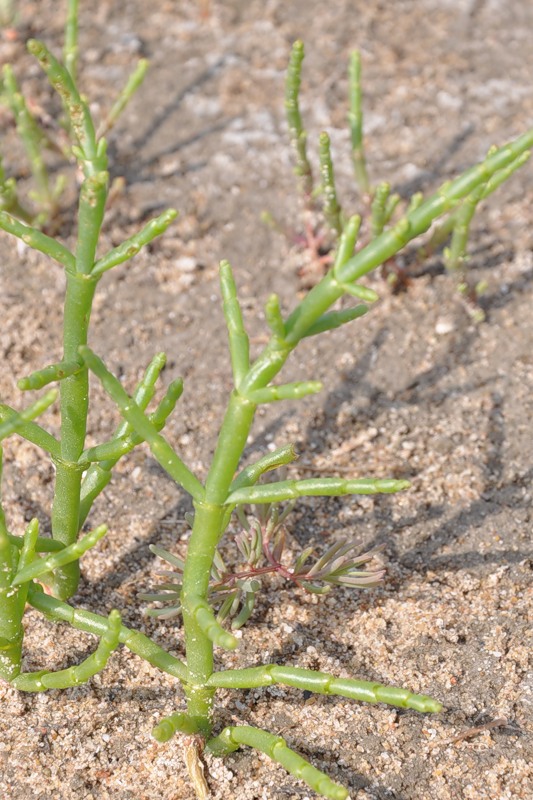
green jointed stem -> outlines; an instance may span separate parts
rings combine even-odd
[[[255,688],[272,685],[277,683],[321,694],[342,696],[354,700],[372,703],[382,702],[402,708],[410,708],[423,713],[436,713],[442,710],[441,703],[425,695],[415,694],[406,689],[363,680],[339,678],[327,673],[299,668],[269,664],[264,666],[218,672],[214,673],[208,681],[208,685],[217,688]]]
[[[479,203],[484,198],[485,185],[481,184],[467,196],[459,208],[454,214],[454,225],[450,247],[445,249],[444,254],[445,265],[448,270],[455,270],[463,267],[466,259],[466,252],[471,223]]]
[[[56,460],[56,479],[52,512],[52,537],[66,546],[75,543],[79,530],[81,481],[84,467],[77,463],[84,449],[87,421],[89,384],[87,367],[63,380],[60,384],[61,412],[61,458]],[[66,273],[67,282],[64,311],[63,332],[63,362],[79,362],[79,347],[86,344],[93,299],[97,281],[88,275]],[[76,592],[79,579],[79,566],[76,561],[55,572],[54,592],[60,599],[66,599]]]
[[[76,272],[87,276],[92,273],[95,266],[96,250],[103,220],[105,205],[107,197],[109,176],[107,171],[104,169],[94,174],[90,174],[83,182],[80,192],[78,214],[78,238],[76,252]],[[99,275],[95,273],[93,280],[98,279]],[[84,167],[88,162],[82,161]]]
[[[44,412],[57,398],[57,390],[50,390],[42,397],[20,412],[7,413],[0,425],[0,441],[14,433],[19,433],[26,430],[33,419],[34,419]],[[0,419],[4,416],[0,411]]]
[[[49,256],[61,264],[69,271],[73,272],[75,269],[75,257],[69,250],[58,241],[23,223],[10,214],[4,211],[0,211],[0,228],[13,235],[18,238],[30,247]]]
[[[65,29],[65,42],[63,52],[65,66],[74,83],[76,82],[77,72],[78,48],[78,12],[79,0],[68,0],[67,15],[67,19]]]
[[[296,155],[296,163],[295,172],[302,180],[302,187],[305,195],[311,196],[313,189],[312,169],[307,156],[306,145],[307,135],[303,127],[299,104],[299,94],[301,82],[301,72],[304,55],[304,46],[302,41],[298,40],[293,44],[287,74],[285,88],[285,108],[289,131],[290,141]]]
[[[28,376],[17,381],[17,387],[23,391],[40,389],[52,382],[59,381],[82,370],[84,366],[78,362],[68,362],[62,361],[48,366],[32,373]]]
[[[16,433],[20,436],[33,443],[52,456],[56,458],[60,458],[60,443],[50,434],[35,422],[28,422],[17,426]],[[0,404],[0,423],[19,417],[18,412],[4,404]]]
[[[81,489],[80,508],[80,529],[86,519],[95,499],[110,481],[113,467],[117,464],[118,456],[97,464],[92,464],[83,477]],[[154,357],[146,370],[142,380],[136,388],[134,392],[133,398],[143,412],[147,407],[155,393],[155,384],[166,362],[166,357],[164,353],[159,353]],[[115,432],[113,439],[117,440],[132,434],[132,429],[128,422],[123,420]],[[176,402],[179,396],[178,390],[173,388],[177,382],[173,382],[166,394],[171,395],[172,388],[172,397],[176,396]],[[86,453],[82,453],[81,459],[90,461]],[[161,406],[166,402],[165,398],[159,405]]]
[[[276,386],[271,386],[260,389],[253,390],[247,394],[248,399],[257,404],[264,404],[276,401],[291,399],[300,399],[309,395],[318,393],[323,389],[323,384],[318,381],[305,381]]]
[[[102,637],[107,629],[108,621],[106,617],[85,610],[75,609],[66,603],[47,595],[36,585],[30,585],[28,596],[28,601],[32,606],[56,621],[65,621],[77,629]],[[121,624],[119,641],[134,653],[156,667],[182,681],[187,680],[187,668],[183,662],[163,649],[142,633],[130,629]]]
[[[92,272],[92,276],[99,276],[115,266],[125,262],[133,257],[146,245],[165,232],[168,227],[177,216],[177,212],[173,209],[168,209],[158,217],[151,220],[137,233],[109,252],[95,263]]]
[[[32,174],[37,187],[37,197],[45,218],[50,217],[54,211],[54,200],[50,185],[48,173],[43,159],[42,134],[33,116],[30,112],[22,95],[19,91],[12,69],[9,65],[5,65],[3,71],[4,85],[7,90],[8,98],[16,123],[18,132],[26,150],[30,162]]]
[[[297,481],[289,480],[241,488],[231,492],[227,500],[227,504],[249,504],[275,503],[307,496],[341,496],[351,494],[362,494],[393,493],[409,488],[409,482],[405,480],[383,479],[364,479],[346,480],[338,478],[318,478]]]
[[[141,438],[147,442],[154,457],[171,477],[187,491],[193,498],[201,498],[204,494],[204,489],[202,485],[176,454],[168,443],[131,397],[125,391],[119,382],[106,368],[103,362],[92,351],[89,347],[83,346],[79,348],[79,353],[91,370],[96,374],[105,390],[118,406],[122,415]]]
[[[1,487],[3,456],[2,448],[0,446],[0,677],[10,681],[20,672],[23,634],[22,619],[23,610],[20,606],[18,592],[13,588],[11,583],[13,574],[16,569],[17,559],[17,551],[12,548],[7,528],[1,500]]]
[[[257,728],[248,726],[228,726],[216,737],[206,742],[206,749],[216,755],[223,756],[237,749],[241,745],[246,745],[254,748],[266,754],[274,761],[282,765],[290,774],[303,781],[312,789],[322,796],[331,800],[345,800],[348,796],[348,790],[332,781],[329,777],[316,768],[294,751],[290,749],[283,738]]]
[[[160,723],[152,729],[152,735],[158,742],[163,743],[169,741],[177,731],[188,735],[192,735],[198,733],[200,729],[196,720],[186,714],[178,712],[162,719]]]
[[[368,306],[361,305],[354,308],[350,308],[326,313],[319,318],[314,325],[309,328],[306,335],[307,337],[315,335],[338,328],[349,322],[359,318],[368,312]],[[363,293],[368,295],[365,291],[365,287],[356,287],[363,289]]]
[[[86,176],[92,175],[105,169],[105,154],[97,149],[94,125],[87,103],[81,97],[68,70],[55,58],[42,42],[33,39],[28,41],[27,46],[29,52],[36,57],[50,82],[61,98],[68,114],[71,126],[82,152]]]
[[[97,133],[98,139],[110,130],[114,125],[126,106],[129,102],[144,80],[149,64],[148,59],[140,59],[134,71],[128,79],[126,85],[113,105],[103,124],[99,128]]]
[[[293,444],[288,444],[276,449],[273,453],[268,453],[253,464],[243,469],[231,483],[230,490],[234,491],[244,486],[250,486],[256,483],[262,475],[267,472],[289,464],[296,460],[298,457]]]
[[[227,514],[224,506],[230,486],[239,463],[253,419],[256,406],[245,398],[233,391],[230,398],[205,486],[205,497],[195,502],[195,516],[184,569],[181,596],[189,682],[195,687],[187,692],[188,712],[193,718],[202,719],[205,733],[209,733],[213,690],[206,688],[206,684],[213,671],[213,643],[192,611],[198,598],[207,602],[211,569],[217,545],[227,523]]]
[[[86,552],[93,547],[107,533],[107,525],[101,525],[92,531],[86,534],[73,544],[64,548],[59,552],[50,556],[38,560],[24,567],[19,569],[12,581],[12,585],[18,585],[46,574],[66,565],[78,559]]]
[[[324,131],[319,137],[319,152],[321,179],[322,179],[321,189],[324,196],[323,210],[326,222],[336,235],[340,235],[342,231],[341,209],[337,197],[335,182],[333,165],[331,155],[329,135]]]
[[[234,380],[234,385],[238,388],[242,380],[247,373],[250,365],[249,354],[249,339],[244,327],[241,309],[237,297],[236,287],[230,264],[226,261],[222,261],[220,265],[220,280],[224,314],[229,336],[229,344]]]
[[[362,192],[368,195],[371,191],[370,184],[367,171],[363,140],[363,122],[361,76],[361,59],[359,51],[352,51],[349,67],[349,78],[350,108],[348,116],[351,134],[352,158],[356,180]]]
[[[106,629],[101,637],[96,651],[78,665],[57,671],[44,670],[33,673],[22,673],[13,681],[13,685],[20,691],[44,691],[48,689],[63,689],[79,685],[86,682],[98,672],[104,669],[112,652],[117,648],[120,639],[121,623],[121,616],[117,610],[112,610],[109,615]]]

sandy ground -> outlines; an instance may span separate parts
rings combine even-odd
[[[221,668],[274,661],[401,685],[441,698],[446,710],[432,717],[332,698],[309,701],[298,690],[281,687],[217,695],[217,725],[239,722],[267,727],[349,789],[354,800],[512,800],[533,798],[532,556],[531,552],[533,375],[531,165],[487,203],[475,224],[469,275],[489,283],[482,301],[486,322],[476,326],[437,256],[413,277],[405,293],[393,296],[379,275],[371,282],[382,298],[362,322],[305,344],[284,372],[288,380],[319,378],[325,392],[296,405],[283,403],[259,416],[247,457],[292,440],[302,456],[290,475],[408,476],[413,489],[395,497],[304,500],[290,518],[294,547],[310,541],[319,548],[345,535],[369,546],[384,545],[385,585],[366,594],[339,590],[323,600],[273,583],[261,597],[237,652],[218,656]],[[110,138],[112,173],[125,178],[125,188],[110,210],[103,244],[117,244],[148,216],[171,204],[181,217],[161,241],[104,280],[96,300],[91,344],[131,389],[155,351],[170,354],[164,382],[182,374],[187,388],[167,432],[189,465],[204,476],[231,381],[217,277],[217,262],[224,257],[232,262],[255,349],[264,341],[263,305],[269,293],[277,290],[287,311],[316,265],[311,254],[259,221],[265,210],[297,235],[303,228],[283,113],[283,80],[291,41],[300,36],[307,46],[302,103],[314,158],[316,135],[325,127],[331,132],[340,193],[346,208],[357,210],[345,124],[348,56],[354,46],[362,49],[369,164],[373,181],[386,178],[404,195],[419,189],[427,192],[531,125],[533,110],[531,83],[533,7],[522,0],[401,0],[397,2],[279,2],[180,3],[101,0],[95,12],[82,2],[80,76],[97,116],[105,112],[140,54],[151,59],[150,77]],[[183,766],[180,737],[161,747],[149,735],[154,722],[184,705],[177,683],[122,649],[87,686],[29,696],[0,685],[0,797],[10,800],[187,800],[193,795]],[[103,613],[117,606],[128,624],[147,632],[170,651],[183,655],[180,625],[150,621],[136,595],[156,584],[157,566],[147,546],[154,542],[179,551],[186,544],[188,500],[141,446],[118,466],[114,480],[95,506],[90,523],[108,522],[111,534],[84,561],[83,583],[73,604]],[[6,367],[0,377],[1,400],[22,406],[15,379],[60,357],[61,270],[1,234],[0,347]],[[263,756],[243,750],[224,761],[207,759],[213,799],[274,800],[315,796]],[[48,530],[53,472],[31,445],[8,442],[3,492],[10,527],[17,532],[35,515]],[[63,3],[21,1],[18,37],[3,36],[0,57],[13,62],[24,90],[53,116],[58,109],[36,67],[23,53],[24,38],[37,35],[58,51],[62,41]],[[92,638],[28,612],[25,669],[61,668],[83,659],[95,646]],[[89,441],[103,441],[115,427],[118,415],[95,386]],[[25,166],[6,112],[2,111],[4,167],[24,182]],[[61,234],[71,238],[73,210],[66,195]]]

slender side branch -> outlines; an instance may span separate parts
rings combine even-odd
[[[232,482],[229,490],[232,492],[242,487],[255,484],[263,474],[267,472],[289,464],[296,460],[298,457],[293,444],[288,444],[276,449],[273,453],[268,453],[253,464],[243,468]]]
[[[29,587],[28,601],[32,606],[56,621],[65,621],[77,629],[102,637],[106,632],[108,622],[106,617],[84,610],[76,609],[64,602],[45,594],[39,586],[34,584]],[[181,660],[167,652],[145,635],[121,625],[119,637],[119,641],[134,653],[159,669],[183,681],[187,680],[187,667]]]
[[[194,499],[201,499],[204,495],[204,488],[200,482],[177,455],[168,443],[133,400],[125,391],[119,382],[107,369],[102,361],[93,352],[89,347],[84,346],[79,349],[80,354],[88,366],[100,380],[104,389],[117,405],[122,415],[129,423],[138,435],[147,442],[154,457],[171,477],[187,491]]]
[[[32,174],[37,188],[36,194],[40,207],[38,217],[42,221],[53,215],[55,202],[50,186],[49,176],[43,158],[43,152],[42,143],[43,135],[34,117],[30,112],[23,96],[20,92],[12,69],[8,64],[3,67],[4,85],[7,91],[8,98],[17,126],[17,130],[24,145],[31,167]]]
[[[17,237],[27,245],[32,248],[52,258],[72,273],[75,269],[75,257],[67,248],[58,241],[41,232],[35,228],[25,224],[14,217],[10,214],[4,211],[0,211],[0,228]]]
[[[229,338],[229,345],[235,386],[238,389],[250,366],[249,353],[249,339],[244,327],[241,309],[238,301],[236,287],[229,261],[222,261],[220,265],[220,280],[223,303],[223,307]]]
[[[313,190],[313,184],[312,169],[307,156],[306,143],[307,135],[303,126],[299,105],[299,94],[301,82],[301,73],[304,56],[304,46],[302,41],[298,40],[293,44],[287,73],[285,89],[285,106],[291,144],[296,154],[296,163],[295,172],[302,180],[302,188],[305,195],[310,198]]]
[[[56,438],[45,430],[35,422],[26,422],[17,426],[16,433],[28,441],[36,445],[55,458],[60,457],[60,444]],[[19,417],[18,412],[4,404],[0,404],[0,423]]]
[[[102,636],[95,652],[78,665],[57,671],[44,670],[33,673],[20,673],[12,683],[18,690],[36,692],[51,689],[63,689],[72,687],[86,682],[97,673],[104,669],[112,652],[118,647],[121,628],[121,616],[117,610],[112,610],[109,615],[106,629]]]
[[[238,646],[239,640],[234,636],[225,630],[217,621],[213,611],[205,599],[189,594],[182,598],[182,603],[184,610],[192,616],[202,631],[210,640],[214,644],[226,650],[233,650]]]
[[[367,305],[360,305],[353,308],[344,309],[339,311],[328,312],[320,317],[307,331],[306,337],[315,335],[338,328],[362,316],[367,313],[368,309]],[[366,287],[357,287],[357,289],[363,289]]]
[[[99,462],[113,461],[113,466],[121,457],[129,452],[144,440],[137,434],[131,431],[121,436],[115,436],[110,441],[86,450],[80,457],[80,461]],[[154,413],[148,417],[158,432],[163,429],[168,417],[175,407],[177,402],[183,391],[183,382],[181,377],[170,384],[166,393]]]
[[[110,481],[113,468],[118,460],[117,456],[98,464],[93,463],[84,476],[81,487],[80,510],[79,524],[81,528],[89,513],[95,499]],[[143,412],[155,394],[155,384],[166,362],[166,357],[164,353],[159,353],[154,357],[146,370],[142,380],[136,388],[133,397]],[[114,439],[119,439],[132,433],[131,427],[127,421],[123,420],[115,431]],[[91,461],[86,452],[81,457],[87,461]],[[173,385],[172,383],[168,393]]]
[[[322,191],[324,195],[323,211],[326,222],[333,232],[339,237],[342,232],[341,208],[338,201],[336,190],[333,164],[332,162],[330,140],[329,136],[326,132],[322,132],[319,137],[319,148],[320,168],[322,180]]]
[[[170,224],[176,219],[178,212],[173,209],[168,209],[158,217],[151,220],[137,233],[110,251],[95,263],[92,272],[92,276],[98,276],[118,265],[132,258],[145,246],[166,231]]]
[[[69,72],[52,54],[42,42],[32,39],[27,42],[28,51],[36,57],[53,87],[61,97],[68,114],[71,126],[81,148],[83,160],[87,163],[89,169],[88,174],[94,174],[105,168],[105,152],[97,151],[94,124],[86,101],[82,99]]]
[[[34,579],[72,562],[78,559],[86,552],[93,547],[107,533],[107,525],[101,525],[92,531],[86,534],[75,543],[48,557],[35,561],[20,569],[12,580],[12,585],[18,585]]]
[[[248,399],[256,404],[264,404],[276,401],[291,399],[300,399],[309,395],[318,393],[323,389],[323,384],[318,381],[304,381],[302,382],[296,382],[278,386],[269,386],[262,389],[257,389],[252,391],[247,394]]]
[[[134,71],[129,77],[125,87],[123,88],[104,121],[97,131],[97,138],[101,138],[104,135],[112,128],[127,105],[144,80],[149,64],[148,59],[140,59]]]
[[[277,683],[320,694],[337,695],[360,701],[372,703],[382,702],[401,708],[409,708],[424,713],[439,713],[442,709],[442,704],[428,696],[415,694],[406,689],[368,681],[336,677],[331,674],[299,668],[269,664],[264,666],[237,670],[231,670],[214,673],[208,681],[209,686],[220,688],[255,688],[272,685]]]
[[[341,496],[351,494],[362,494],[393,493],[401,491],[409,487],[410,483],[405,480],[383,479],[360,479],[348,480],[337,478],[318,478],[298,481],[290,480],[240,488],[230,493],[227,500],[227,504],[253,504],[275,503],[307,496]]]
[[[62,361],[50,365],[40,370],[35,371],[28,376],[19,380],[17,384],[18,388],[23,391],[40,389],[52,382],[62,380],[83,370],[83,365],[77,362]]]
[[[21,412],[16,412],[7,415],[3,422],[0,423],[0,441],[12,434],[27,430],[29,421],[30,422],[44,412],[57,398],[57,390],[50,390],[41,398],[37,400]]]
[[[312,789],[322,796],[331,800],[345,800],[348,796],[348,790],[332,781],[327,775],[316,768],[288,746],[283,738],[257,728],[248,726],[227,726],[218,736],[211,739],[206,743],[206,749],[215,755],[223,756],[239,748],[242,744],[250,746],[266,754],[274,761],[280,764],[293,776],[303,781]]]
[[[64,549],[65,545],[50,538],[42,537],[38,537],[35,543],[34,549],[36,553],[59,552]],[[18,549],[22,549],[24,545],[24,537],[9,534],[10,543]],[[22,560],[19,560],[19,567],[21,567]]]
[[[352,157],[356,180],[362,192],[368,196],[372,192],[367,171],[363,140],[363,121],[361,75],[361,59],[359,51],[352,51],[349,67],[349,78],[350,108],[348,117],[351,133]]]
[[[65,66],[69,73],[74,83],[76,82],[78,53],[78,10],[79,0],[68,0],[67,13],[67,20],[65,28],[65,42],[63,52]]]

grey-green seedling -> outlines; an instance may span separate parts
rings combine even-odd
[[[294,506],[293,500],[281,511],[279,505],[270,503],[256,508],[254,516],[245,514],[243,505],[236,508],[242,529],[233,539],[243,566],[238,569],[230,568],[217,547],[211,571],[211,580],[209,588],[209,601],[218,611],[216,618],[220,624],[230,620],[232,630],[241,628],[248,620],[253,611],[257,594],[261,590],[263,578],[275,574],[315,594],[326,594],[335,584],[358,588],[376,586],[385,574],[381,567],[360,569],[374,560],[377,551],[360,554],[358,544],[342,539],[330,546],[318,560],[312,561],[314,547],[307,547],[289,562],[286,554],[286,529],[284,523]],[[151,545],[151,551],[174,567],[174,571],[162,570],[161,576],[171,580],[160,585],[156,593],[140,594],[141,599],[164,603],[163,608],[153,609],[148,614],[164,619],[172,618],[181,613],[181,593],[185,561],[156,545]],[[281,448],[267,458],[279,458],[287,448]]]
[[[318,231],[310,230],[311,223],[306,217],[307,243],[316,249],[334,248],[345,221],[338,198],[328,135],[323,131],[319,136],[320,185],[314,186],[312,167],[307,153],[308,136],[303,123],[299,102],[304,51],[303,43],[297,40],[293,47],[286,83],[286,114],[291,144],[295,155],[295,167],[299,188],[303,189],[307,210],[311,207],[314,198],[321,196],[323,224],[319,224]],[[471,194],[461,199],[445,219],[436,224],[429,239],[416,249],[416,260],[420,263],[450,239],[450,246],[443,249],[443,259],[446,269],[458,275],[458,288],[469,300],[468,310],[478,322],[485,317],[476,302],[483,290],[481,283],[471,287],[467,277],[468,241],[471,223],[479,204],[528,161],[529,152],[519,153],[515,160],[476,188]],[[377,237],[386,229],[394,226],[393,218],[403,202],[399,194],[391,193],[391,184],[384,182],[373,187],[369,179],[364,144],[361,75],[361,55],[355,50],[351,55],[348,73],[349,85],[349,109],[348,116],[351,138],[352,161],[356,183],[362,196],[368,207],[364,222],[364,240],[369,241]],[[418,192],[405,205],[407,216],[424,198]],[[394,286],[401,284],[399,274],[394,269],[387,273],[390,283]],[[329,260],[322,253],[317,253],[317,260],[321,265]]]
[[[28,44],[64,103],[75,153],[83,178],[79,197],[77,242],[74,249],[3,211],[0,226],[61,265],[66,281],[62,356],[18,382],[23,391],[39,390],[53,381],[59,384],[61,426],[59,436],[53,436],[42,426],[42,413],[55,396],[49,394],[24,412],[0,405],[0,438],[15,434],[38,446],[52,460],[56,471],[50,537],[40,536],[37,520],[30,522],[22,536],[11,532],[2,512],[0,519],[0,674],[21,690],[30,691],[76,686],[103,668],[119,643],[180,682],[187,705],[158,723],[152,734],[163,743],[178,731],[193,737],[198,746],[187,745],[187,763],[199,798],[207,795],[198,759],[201,748],[221,757],[245,744],[266,754],[323,797],[343,800],[349,793],[294,752],[280,736],[245,725],[221,726],[213,711],[217,690],[269,687],[278,684],[316,693],[375,703],[381,702],[424,713],[441,711],[441,704],[429,696],[398,687],[271,663],[227,670],[216,667],[214,649],[234,650],[240,641],[233,631],[251,617],[262,569],[279,574],[318,593],[333,585],[368,586],[380,579],[382,570],[369,568],[371,553],[357,555],[351,542],[337,541],[316,559],[307,547],[289,565],[284,557],[285,543],[280,525],[284,520],[271,505],[310,496],[335,496],[397,492],[408,487],[406,480],[359,478],[278,479],[265,484],[264,474],[286,467],[297,457],[290,442],[244,466],[243,457],[258,407],[274,402],[293,401],[320,391],[321,385],[314,375],[298,383],[273,383],[289,357],[304,338],[322,334],[361,318],[376,295],[358,281],[430,228],[437,219],[457,212],[463,201],[500,178],[533,144],[533,130],[495,152],[426,199],[416,198],[399,222],[386,221],[370,242],[356,249],[361,218],[339,219],[340,232],[333,264],[321,281],[286,314],[275,294],[266,300],[265,318],[269,331],[268,344],[253,360],[232,270],[227,261],[219,266],[222,303],[227,326],[233,383],[211,463],[204,481],[186,464],[165,435],[164,425],[184,389],[181,380],[173,381],[151,414],[148,410],[166,357],[157,353],[132,396],[87,344],[92,304],[97,286],[107,271],[125,262],[167,228],[176,215],[169,210],[104,256],[96,255],[108,193],[106,143],[97,132],[89,107],[77,89],[73,32],[64,66],[39,41]],[[190,536],[184,558],[156,549],[174,568],[170,592],[170,610],[182,614],[186,656],[183,662],[147,637],[122,625],[118,611],[103,615],[74,607],[66,601],[78,587],[79,559],[105,535],[105,524],[79,536],[94,501],[108,483],[118,460],[144,440],[163,469],[192,499],[194,511]],[[95,652],[82,662],[54,673],[46,669],[32,673],[22,672],[23,615],[27,603],[53,621],[64,622],[99,639]],[[88,411],[89,370],[94,373],[124,418],[111,440],[87,449],[85,442]],[[229,532],[232,519],[251,504],[266,508],[246,523],[236,542],[248,574],[227,567],[220,554],[221,539]],[[385,190],[380,213],[386,217],[391,203]]]

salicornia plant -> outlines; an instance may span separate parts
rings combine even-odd
[[[0,405],[0,440],[15,433],[42,449],[56,466],[51,538],[40,536],[37,521],[32,519],[22,536],[12,534],[2,512],[0,516],[0,675],[23,692],[76,686],[104,668],[111,653],[120,643],[181,682],[187,705],[161,721],[152,733],[159,742],[166,742],[177,731],[190,735],[185,756],[198,797],[207,796],[200,760],[202,748],[221,757],[245,744],[265,753],[324,797],[342,800],[349,793],[289,748],[283,738],[247,725],[220,728],[212,713],[216,690],[253,688],[281,684],[312,692],[430,712],[442,710],[439,701],[400,688],[272,663],[222,671],[215,667],[214,649],[233,650],[240,641],[232,632],[249,618],[264,575],[273,573],[319,594],[335,585],[370,586],[382,578],[382,569],[371,567],[373,553],[357,554],[351,542],[341,540],[316,557],[309,547],[289,562],[285,556],[284,514],[276,504],[305,497],[392,493],[408,488],[407,480],[360,478],[330,478],[262,480],[265,473],[285,467],[297,457],[289,443],[243,467],[243,454],[259,406],[279,401],[294,401],[321,390],[318,380],[290,383],[274,382],[290,356],[304,338],[321,334],[360,318],[368,310],[365,304],[350,305],[352,298],[369,302],[377,296],[359,281],[446,215],[457,225],[461,211],[483,197],[533,145],[533,130],[489,154],[487,158],[423,201],[412,202],[408,213],[392,225],[382,224],[370,242],[356,251],[360,217],[343,218],[331,197],[329,214],[339,236],[333,265],[317,285],[286,316],[275,294],[266,300],[265,317],[269,332],[268,342],[258,357],[252,360],[232,269],[226,260],[220,266],[221,291],[234,381],[206,480],[194,475],[162,431],[184,388],[180,379],[173,381],[151,413],[147,413],[165,357],[157,353],[131,397],[87,343],[93,297],[106,272],[131,258],[170,225],[176,214],[171,209],[147,224],[140,232],[99,258],[97,249],[108,193],[106,145],[75,82],[74,45],[67,47],[67,66],[60,63],[41,42],[30,41],[28,45],[62,99],[73,141],[73,151],[84,177],[79,194],[77,242],[73,249],[4,211],[0,213],[0,227],[61,264],[66,276],[62,359],[18,381],[22,391],[37,390],[53,382],[58,382],[61,424],[59,437],[53,436],[36,420],[56,398],[53,391],[21,412]],[[152,613],[162,616],[182,615],[186,654],[183,662],[142,634],[124,627],[116,610],[105,616],[75,608],[66,602],[78,585],[79,559],[107,533],[105,524],[79,536],[96,497],[110,480],[116,461],[144,441],[159,464],[192,499],[194,510],[190,537],[183,557],[154,548],[173,568],[151,597],[165,605]],[[95,652],[78,665],[59,671],[22,672],[23,615],[27,603],[50,618],[95,635],[100,640]],[[123,421],[109,441],[86,449],[89,371],[93,372],[122,414]],[[229,567],[218,549],[235,514],[244,528],[235,538],[239,564]],[[364,175],[359,128],[355,120],[354,157]],[[391,199],[385,191],[374,195],[385,218]],[[324,176],[328,170],[328,142],[323,141]],[[260,509],[252,518],[242,512],[250,504]],[[301,140],[295,115],[293,137]]]
[[[310,230],[312,223],[307,220],[309,244],[319,244],[326,250],[338,240],[346,220],[338,200],[328,133],[322,132],[319,137],[320,182],[315,186],[312,167],[307,154],[308,135],[304,127],[299,106],[302,67],[304,58],[304,44],[298,40],[293,46],[286,81],[286,115],[290,139],[295,158],[295,170],[308,212],[317,196],[321,196],[323,221],[317,234]],[[445,268],[459,276],[458,288],[471,302],[468,308],[477,322],[485,318],[476,300],[483,291],[484,285],[469,286],[466,271],[468,259],[467,249],[471,223],[479,203],[488,197],[514,172],[525,164],[529,157],[529,152],[521,152],[517,158],[491,178],[478,185],[475,190],[460,200],[444,222],[436,225],[430,237],[416,252],[416,260],[422,261],[450,239],[450,244],[442,250]],[[392,229],[402,200],[399,194],[391,192],[391,185],[385,181],[373,186],[369,180],[364,144],[360,52],[352,51],[348,70],[349,88],[349,105],[348,120],[350,129],[352,162],[356,183],[362,196],[368,207],[363,219],[362,240],[366,242],[377,237],[386,229]],[[422,193],[416,193],[403,206],[408,216],[423,200]],[[387,274],[393,286],[399,278],[393,270]]]

